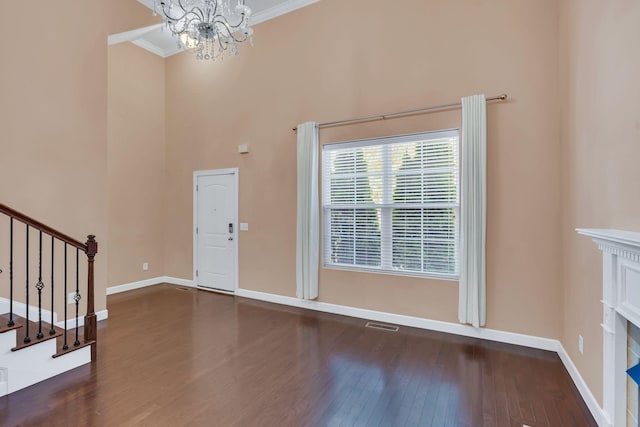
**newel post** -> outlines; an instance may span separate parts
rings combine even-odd
[[[98,251],[98,245],[94,235],[89,235],[86,243],[87,249],[86,255],[88,259],[87,304],[87,310],[84,323],[84,341],[95,341],[97,337],[97,321],[94,304],[94,258]],[[97,344],[94,342],[91,346],[91,355],[92,361],[96,361],[97,349]]]

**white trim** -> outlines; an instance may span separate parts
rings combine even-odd
[[[430,330],[512,344],[552,351],[557,351],[558,340],[483,328],[475,328],[471,326],[435,320],[347,306],[315,301],[303,300],[297,298],[278,295],[243,289],[236,289],[236,295],[242,297],[329,313],[394,324]]]
[[[635,232],[613,229],[583,229],[579,228],[575,230],[580,234],[590,237],[598,243],[606,242],[608,245],[615,244],[624,245],[629,247],[634,250],[640,250],[640,232]]]
[[[182,279],[166,276],[157,277],[140,281],[109,287],[106,290],[106,295],[111,295],[129,291],[165,283],[174,285],[191,287],[195,287],[193,280]]]
[[[125,42],[137,40],[141,37],[162,27],[163,23],[157,24],[120,33],[114,34],[108,36],[108,45],[113,45]]]
[[[110,295],[124,292],[132,290],[138,289],[163,283],[164,282],[160,281],[161,277],[157,278],[153,278],[121,285],[109,287],[106,290],[106,296]]]
[[[26,305],[27,304],[13,300],[13,313],[26,319]],[[10,304],[10,300],[4,297],[0,297],[0,313],[9,313]],[[38,307],[30,304],[29,317],[32,322],[34,319],[38,320]],[[48,323],[51,319],[51,311],[43,308],[41,310],[41,314],[43,321]],[[54,323],[57,322],[58,316],[54,311],[53,316]]]
[[[108,316],[108,310],[107,309],[100,311],[96,312],[97,321],[107,320]],[[76,318],[75,317],[67,319],[67,330],[75,329],[76,323],[75,325]],[[84,326],[84,316],[80,316],[78,319],[78,327]],[[64,320],[55,323],[55,326],[62,328],[64,328]]]
[[[152,10],[153,10],[153,0],[136,0],[140,3]]]
[[[606,414],[602,409],[593,394],[564,348],[562,343],[558,342],[557,354],[560,358],[586,404],[598,425],[602,427],[613,427],[613,425]]]
[[[191,287],[195,288],[196,286],[195,282],[193,280],[183,279],[166,276],[162,277],[163,283],[165,283],[180,286],[184,286]]]
[[[221,175],[234,175],[234,181],[235,191],[234,222],[235,226],[233,236],[235,240],[235,274],[234,293],[239,287],[239,198],[239,168],[231,168],[208,170],[193,171],[193,224],[192,228],[193,250],[193,267],[192,271],[193,283],[199,288],[196,272],[197,268],[197,239],[196,228],[198,223],[197,212],[197,186],[199,177]]]
[[[139,38],[131,41],[131,43],[152,53],[163,58],[170,56],[165,51],[155,44],[150,42],[143,38]]]
[[[163,58],[167,58],[177,54],[180,53],[184,52],[184,49],[183,49],[176,43],[173,47],[165,49],[163,52]]]
[[[25,317],[25,310],[26,304],[14,301],[13,308],[13,313],[21,317]],[[5,298],[0,297],[0,313],[8,312],[9,304],[9,300]],[[95,313],[98,321],[104,320],[108,318],[108,310],[106,309]],[[37,321],[38,315],[38,311],[37,307],[31,306],[30,309],[30,320]],[[51,318],[51,311],[42,309],[42,320],[48,323]],[[64,327],[64,320],[60,321],[58,320],[58,316],[55,311],[53,315],[54,321],[54,325],[60,327]],[[67,329],[71,329],[75,327],[75,317],[67,319]],[[84,316],[80,316],[78,319],[78,326],[84,326]]]
[[[253,26],[296,10],[320,1],[321,0],[290,0],[278,4],[272,7],[253,14],[250,19],[250,25]]]

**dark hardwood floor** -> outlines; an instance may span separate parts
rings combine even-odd
[[[0,399],[0,426],[415,426],[596,426],[557,355],[553,353],[404,327],[396,333],[365,328],[365,320],[319,313],[166,285],[162,285],[108,297],[109,319],[99,323],[98,361]]]

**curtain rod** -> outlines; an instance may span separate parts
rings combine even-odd
[[[357,118],[323,123],[318,124],[319,128],[363,122],[370,121],[383,120],[389,118],[434,110],[443,109],[462,106],[461,102],[455,102],[457,103],[444,104],[397,112],[379,115],[375,115]],[[486,101],[493,101],[498,100],[502,101],[508,98],[508,94],[503,94],[487,98]],[[295,133],[297,130],[297,126],[292,129]]]

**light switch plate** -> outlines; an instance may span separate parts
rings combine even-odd
[[[248,231],[249,229],[249,224],[247,223],[240,223],[240,231]]]

